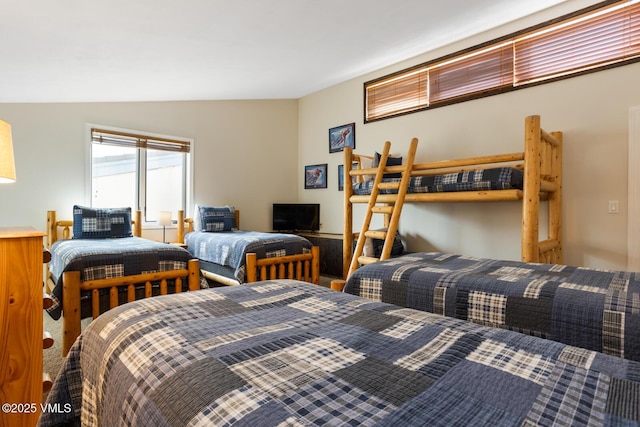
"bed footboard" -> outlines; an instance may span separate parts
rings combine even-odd
[[[310,253],[278,257],[257,259],[256,253],[251,253],[247,254],[246,264],[247,278],[248,283],[260,280],[281,279],[294,279],[312,283],[319,284],[319,246],[313,246]]]
[[[186,269],[175,270],[143,274],[114,278],[81,282],[79,271],[65,272],[63,276],[63,298],[62,305],[63,309],[62,326],[62,356],[66,356],[75,341],[81,332],[81,291],[91,291],[92,315],[94,319],[100,315],[100,289],[109,289],[109,309],[119,306],[119,290],[124,288],[127,292],[127,302],[135,301],[136,297],[136,287],[144,284],[144,299],[152,296],[152,283],[160,283],[159,290],[160,296],[168,293],[167,284],[169,280],[176,280],[175,293],[181,292],[185,280],[188,290],[192,291],[200,289],[199,274],[199,263],[197,259],[188,260]]]

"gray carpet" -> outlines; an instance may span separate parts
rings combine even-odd
[[[44,330],[50,333],[54,340],[53,346],[43,351],[43,372],[48,373],[53,381],[55,380],[64,360],[61,353],[62,351],[62,320],[55,320],[50,317],[48,313],[44,312],[43,321]],[[86,327],[92,319],[90,318],[82,320],[82,328]]]

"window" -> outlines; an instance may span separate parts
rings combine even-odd
[[[190,163],[191,141],[108,130],[91,128],[91,206],[96,207],[130,207],[142,210],[145,223],[158,221],[160,211],[172,211],[185,210],[189,202],[191,185]]]
[[[626,64],[640,60],[640,0],[608,1],[547,23],[423,64],[364,83],[365,109],[365,123],[377,120],[492,95],[541,83]]]

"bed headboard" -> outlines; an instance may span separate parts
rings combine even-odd
[[[177,224],[178,222],[177,235],[177,241],[183,243],[185,234],[194,231],[194,218],[184,218],[184,211],[179,210]],[[238,209],[234,209],[235,217],[236,228],[240,228],[240,213]],[[182,224],[182,227],[179,225]]]
[[[56,211],[51,210],[47,212],[47,238],[46,243],[47,249],[50,249],[52,244],[61,238],[62,239],[70,239],[73,227],[73,220],[57,220],[57,215]],[[141,237],[142,233],[142,219],[140,210],[133,211],[132,226],[132,232],[134,236]]]

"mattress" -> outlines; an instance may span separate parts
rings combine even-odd
[[[427,193],[448,192],[522,189],[523,187],[523,170],[516,168],[490,168],[431,176],[423,176],[411,177],[407,192],[410,193]],[[354,184],[354,194],[359,195],[366,195],[371,194],[374,181],[370,180]],[[384,178],[382,182],[399,182],[401,178]],[[391,194],[397,192],[397,190],[386,190],[380,190],[380,194]]]

